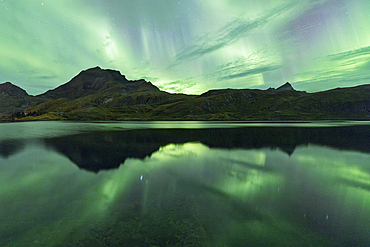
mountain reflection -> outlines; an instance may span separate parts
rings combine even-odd
[[[150,156],[161,148],[170,144],[182,144],[192,142],[199,142],[211,148],[236,149],[259,149],[264,148],[279,149],[291,156],[297,146],[304,145],[313,144],[335,148],[370,153],[370,126],[347,126],[343,127],[272,127],[221,128],[203,129],[139,129],[120,131],[97,131],[80,134],[44,139],[44,144],[64,155],[81,168],[96,172],[103,169],[108,169],[117,168],[129,158],[143,159]],[[243,164],[248,166],[251,164]]]
[[[6,140],[0,142],[0,157],[7,158],[12,155],[22,150],[24,147],[25,146],[23,142],[18,140]]]

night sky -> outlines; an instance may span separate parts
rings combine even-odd
[[[313,92],[334,88],[370,83],[370,0],[175,0],[0,0],[0,83],[8,81],[23,88],[30,94],[39,94],[67,82],[82,70],[98,66],[102,68],[118,70],[129,79],[146,79],[165,91],[198,94],[212,89],[225,88],[254,88],[265,89],[279,86],[288,81],[298,90]]]

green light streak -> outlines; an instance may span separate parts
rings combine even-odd
[[[301,226],[305,216],[325,220],[326,216],[335,224],[344,229],[352,224],[363,224],[370,215],[370,182],[370,173],[368,167],[369,155],[355,152],[341,151],[316,146],[298,147],[291,156],[277,150],[212,149],[200,143],[186,143],[184,144],[170,144],[161,148],[150,156],[143,159],[129,159],[116,170],[101,171],[97,174],[81,170],[68,160],[56,153],[36,145],[27,145],[24,150],[6,159],[1,159],[0,188],[0,196],[3,200],[0,217],[8,222],[7,229],[16,229],[20,221],[24,222],[25,234],[20,242],[24,244],[31,240],[52,243],[57,243],[68,236],[71,232],[90,226],[92,220],[97,225],[111,216],[112,210],[118,207],[125,211],[125,205],[138,204],[139,213],[144,214],[172,200],[179,200],[179,193],[194,193],[194,204],[210,199],[211,210],[219,210],[216,205],[227,205],[223,217],[230,218],[222,227],[225,232],[235,235],[236,239],[243,239],[239,229],[249,229],[252,235],[277,240],[281,234],[292,239],[305,234],[307,230]],[[34,236],[39,236],[38,232],[43,232],[46,238],[34,240]],[[42,221],[46,214],[50,218],[48,224]],[[299,206],[291,206],[292,197]],[[346,222],[336,222],[338,215]],[[233,213],[238,216],[234,220],[229,214]],[[288,220],[283,217],[285,212],[289,213]],[[221,238],[214,241],[227,241]],[[246,216],[248,220],[239,220]],[[370,229],[360,229],[365,232]],[[184,203],[183,207],[190,206]],[[0,224],[1,229],[6,227]],[[11,215],[13,221],[9,221]]]
[[[289,80],[298,90],[317,91],[344,86],[350,86],[368,83],[369,56],[359,54],[355,57],[343,57],[339,60],[334,61],[332,56],[342,56],[346,53],[356,53],[370,46],[369,23],[368,15],[370,4],[362,0],[348,1],[278,1],[265,0],[260,2],[235,0],[174,2],[169,0],[151,1],[122,1],[112,0],[47,1],[5,0],[0,2],[0,31],[1,58],[0,65],[0,81],[10,81],[24,88],[31,94],[39,94],[67,82],[82,70],[99,65],[103,68],[118,69],[130,79],[146,78],[161,88],[173,92],[200,93],[215,88],[266,88],[279,86]]]

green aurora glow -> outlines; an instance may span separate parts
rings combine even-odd
[[[368,164],[369,154],[338,150],[316,146],[299,147],[291,157],[279,150],[238,150],[212,149],[199,143],[169,144],[143,160],[129,158],[118,170],[102,171],[97,174],[80,170],[66,158],[59,154],[36,145],[28,145],[25,150],[9,158],[0,175],[0,194],[4,201],[0,216],[7,224],[0,225],[0,229],[12,232],[19,227],[26,234],[19,238],[19,244],[14,246],[21,246],[33,239],[37,239],[38,243],[51,245],[68,237],[70,232],[79,231],[91,223],[90,219],[99,222],[105,217],[109,217],[109,212],[115,204],[122,207],[132,200],[132,194],[141,195],[136,198],[142,206],[141,211],[146,211],[167,200],[179,197],[182,188],[188,186],[197,192],[192,191],[199,199],[207,195],[207,200],[211,200],[219,216],[230,217],[219,204],[218,197],[224,197],[235,202],[242,201],[243,209],[249,203],[258,205],[265,218],[259,220],[237,221],[233,223],[226,221],[219,224],[227,233],[244,232],[240,229],[251,229],[257,235],[267,239],[280,239],[294,234],[295,241],[305,241],[296,237],[303,236],[306,230],[300,227],[299,221],[283,221],[280,217],[285,211],[296,216],[296,220],[302,218],[306,213],[311,217],[324,220],[327,216],[341,231],[357,224],[364,226],[356,233],[360,236],[369,230],[367,222],[370,215],[368,195],[370,191],[353,185],[350,183],[368,184],[369,173]],[[301,203],[299,208],[289,208],[287,202],[291,196]],[[239,163],[248,163],[261,167],[270,168],[265,170],[254,169]],[[351,183],[344,182],[337,178],[349,178]],[[22,226],[16,226],[19,221],[23,222]],[[216,242],[227,241],[215,238]],[[187,186],[180,181],[188,181]],[[44,233],[41,239],[39,233]],[[187,207],[192,204],[183,204]]]
[[[82,70],[96,66],[119,70],[130,79],[145,78],[162,89],[170,92],[199,93],[216,88],[256,88],[265,89],[278,86],[288,81],[297,89],[311,92],[369,83],[370,55],[370,2],[363,0],[264,0],[260,1],[242,0],[204,0],[200,1],[142,0],[132,1],[104,0],[0,0],[0,7],[0,82],[9,81],[25,89],[29,94],[39,94],[65,83]]]

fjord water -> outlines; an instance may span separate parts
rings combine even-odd
[[[144,122],[79,123],[67,122],[27,122],[0,124],[0,246],[370,246],[370,125],[364,122],[314,123]]]

